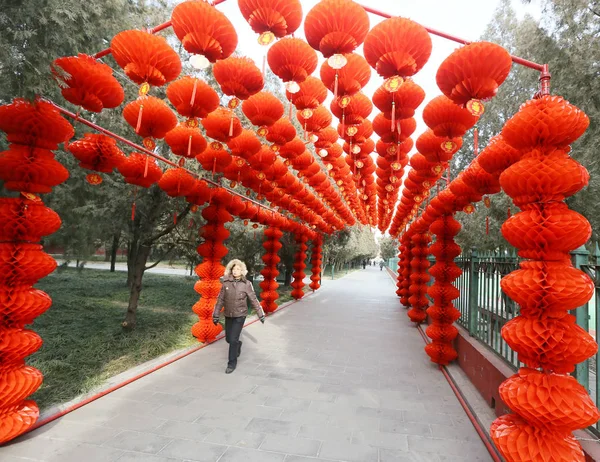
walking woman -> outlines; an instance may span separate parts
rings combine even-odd
[[[229,351],[228,364],[225,372],[228,374],[235,370],[237,363],[237,359],[241,353],[242,342],[239,339],[248,311],[248,307],[247,302],[250,301],[260,320],[264,325],[265,317],[264,312],[256,296],[252,283],[246,279],[247,271],[245,263],[235,258],[227,264],[221,289],[216,302],[213,314],[213,324],[218,324],[220,311],[224,307],[226,340],[229,345]]]

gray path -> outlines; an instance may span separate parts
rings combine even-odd
[[[311,462],[334,461],[360,462],[491,461],[489,456],[441,373],[429,361],[423,350],[423,341],[399,305],[391,279],[377,268],[368,268],[330,282],[316,294],[269,317],[264,326],[257,322],[243,331],[243,351],[236,372],[225,376],[227,343],[220,341],[90,404],[0,449],[0,461],[9,462],[28,460],[51,461],[240,462]]]

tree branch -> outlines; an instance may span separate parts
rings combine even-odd
[[[181,221],[189,212],[191,208],[192,204],[188,203],[186,207],[177,217],[177,223],[173,222],[160,232],[153,236],[152,236],[144,241],[144,245],[152,245],[156,241],[162,237],[171,233]]]
[[[166,258],[169,254],[171,252],[175,249],[176,245],[174,244],[172,244],[169,249],[165,252],[163,256],[154,263],[148,266],[146,266],[144,267],[144,271],[146,271],[155,267]]]
[[[600,13],[595,10],[591,7],[589,7],[590,11],[595,15],[599,17],[600,17]]]

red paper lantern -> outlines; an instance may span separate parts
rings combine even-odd
[[[206,171],[221,172],[232,162],[232,157],[229,152],[221,147],[216,148],[211,145],[198,156],[197,159]]]
[[[268,63],[273,73],[283,80],[284,82],[295,81],[299,83],[304,81],[308,76],[314,72],[317,66],[318,62],[317,56],[313,49],[304,41],[296,38],[284,38],[272,45],[267,54]]]
[[[279,146],[283,146],[288,143],[292,141],[296,136],[296,130],[290,121],[286,118],[281,118],[269,127],[266,136],[266,140]]]
[[[162,171],[154,158],[145,154],[134,152],[124,161],[117,167],[119,171],[124,177],[125,182],[147,188],[159,181],[162,176]]]
[[[293,33],[297,30],[301,23],[302,19],[302,8],[299,0],[238,0],[239,7],[242,14],[251,27],[254,32],[263,35],[267,32],[271,32],[275,37],[280,38]]]
[[[173,29],[186,51],[192,54],[204,55],[212,63],[227,58],[235,51],[238,41],[237,35],[234,27],[227,17],[208,2],[191,0],[179,3],[173,10],[171,18]]]
[[[323,103],[327,96],[327,89],[321,80],[312,76],[308,76],[304,81],[299,83],[299,90],[293,94],[286,90],[286,97],[298,110],[309,109],[314,109]]]
[[[432,48],[431,38],[424,27],[409,19],[398,17],[394,17],[385,20],[372,28],[365,38],[364,49],[364,55],[369,64],[384,78],[389,78],[395,76],[408,77],[417,73],[425,64],[430,56]]]
[[[472,100],[484,100],[489,99],[496,95],[498,88],[508,76],[512,65],[511,55],[503,48],[496,44],[488,42],[475,42],[466,45],[456,50],[440,65],[436,77],[437,84],[443,93],[455,103],[459,105],[465,105]]]
[[[180,115],[190,118],[204,118],[219,107],[220,101],[218,94],[212,87],[202,80],[189,76],[185,76],[170,84],[167,88],[166,93],[169,100]]]
[[[332,115],[324,106],[320,106],[313,110],[305,110],[297,112],[297,119],[303,127],[306,132],[317,132],[329,126],[332,121]]]
[[[360,92],[351,96],[343,97],[339,97],[331,102],[330,108],[332,114],[340,120],[342,124],[355,125],[359,124],[371,114],[373,108],[373,104],[367,96]]]
[[[343,54],[352,52],[363,42],[369,30],[369,18],[363,7],[350,0],[322,0],[307,13],[304,24],[305,35],[308,42],[315,50],[320,50],[326,59],[335,54]]]
[[[155,86],[161,86],[176,79],[182,71],[181,62],[178,55],[168,44],[165,38],[140,30],[126,30],[115,35],[111,41],[110,47],[112,55],[117,63],[131,80],[140,85],[146,83]]]
[[[247,159],[258,152],[261,149],[262,145],[260,141],[256,136],[254,132],[250,130],[243,129],[240,135],[228,141],[227,143],[232,155]]]
[[[213,68],[213,74],[216,80],[219,84],[224,94],[245,100],[261,91],[264,86],[264,79],[262,73],[250,58],[242,57],[237,57],[233,56],[216,62]]]
[[[264,230],[265,239],[263,246],[266,252],[261,259],[265,262],[265,266],[261,273],[265,279],[259,284],[263,290],[260,295],[261,299],[261,306],[266,313],[271,313],[277,309],[277,305],[275,301],[279,296],[277,292],[278,285],[276,278],[279,273],[277,270],[277,265],[280,261],[280,257],[276,254],[282,247],[280,240],[283,234],[278,227],[270,227]],[[280,223],[274,223],[275,225]]]
[[[145,138],[150,137],[160,139],[164,138],[167,133],[177,125],[177,117],[164,101],[152,96],[143,96],[127,104],[123,111],[123,116],[130,126],[133,127],[137,134]]]
[[[166,192],[171,197],[187,196],[193,189],[195,185],[195,178],[183,168],[172,168],[165,171],[158,183],[158,186]]]
[[[206,135],[216,140],[226,143],[241,134],[242,128],[240,120],[230,110],[220,107],[202,120],[202,124],[206,131]]]
[[[373,95],[373,103],[378,109],[384,113],[385,117],[391,119],[393,113],[396,119],[403,119],[413,117],[417,108],[423,101],[425,97],[425,93],[422,88],[410,79],[406,79],[397,90],[392,92],[387,89],[385,84],[380,86]]]
[[[192,158],[197,156],[205,150],[207,146],[207,142],[198,128],[195,124],[190,125],[189,123],[180,123],[172,130],[165,135],[165,141],[174,154],[186,158]]]
[[[0,198],[0,241],[23,241],[36,242],[40,241],[42,237],[52,234],[60,228],[61,221],[58,215],[54,211],[47,207],[40,201],[34,201],[21,196],[14,198]]]
[[[282,103],[277,97],[270,93],[265,91],[262,91],[252,96],[242,104],[242,111],[254,126],[271,126],[284,115],[284,108]]]
[[[360,54],[350,53],[344,56],[347,60],[347,64],[340,69],[335,69],[326,60],[322,65],[320,71],[321,80],[328,89],[337,96],[342,96],[347,95],[351,96],[360,91],[369,81],[371,74],[371,70],[368,63]]]
[[[110,173],[126,158],[117,145],[114,139],[102,134],[94,134],[86,133],[82,139],[69,144],[68,149],[80,162],[80,167],[92,170],[106,173]]]
[[[313,240],[313,243],[311,257],[311,269],[312,275],[310,278],[312,282],[310,283],[309,287],[314,291],[320,288],[321,275],[322,255],[322,238],[319,234],[316,239]]]
[[[76,56],[59,58],[53,61],[51,69],[55,79],[59,80],[63,97],[71,103],[93,112],[100,112],[105,108],[114,108],[120,105],[124,99],[124,92],[122,87],[113,75],[112,69],[107,65],[85,54],[80,54]]]

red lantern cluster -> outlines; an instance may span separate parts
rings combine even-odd
[[[310,283],[309,287],[314,291],[320,288],[321,275],[322,267],[322,236],[318,235],[313,241],[312,247],[311,258],[311,270],[312,274],[310,278],[312,282]]]
[[[254,32],[261,34],[260,43],[267,43],[275,37],[280,38],[294,33],[300,25],[302,20],[302,8],[299,0],[238,0],[238,5],[243,16],[249,24]],[[266,34],[272,33],[271,38]]]
[[[569,209],[564,200],[587,185],[589,177],[586,170],[569,156],[570,144],[583,134],[590,121],[584,113],[558,96],[543,96],[524,104],[516,115],[507,122],[502,132],[502,138],[519,153],[516,161],[500,175],[500,184],[521,210],[502,225],[502,233],[509,243],[518,248],[523,261],[519,268],[501,280],[502,290],[520,305],[520,314],[503,326],[502,335],[527,367],[500,385],[501,396],[516,415],[502,416],[492,424],[491,436],[501,453],[508,461],[533,460],[544,454],[551,460],[585,461],[583,451],[572,434],[574,430],[592,425],[598,420],[600,414],[586,391],[568,373],[573,371],[575,364],[593,356],[597,350],[597,344],[588,333],[576,326],[570,311],[586,303],[592,296],[594,284],[586,274],[572,266],[569,252],[588,241],[592,229],[584,217]],[[495,164],[488,159],[484,165]]]
[[[297,247],[297,251],[294,256],[294,260],[293,269],[294,267],[293,280],[291,284],[293,288],[291,294],[296,300],[301,299],[304,295],[303,287],[305,286],[304,280],[305,276],[304,270],[306,267],[305,261],[307,256],[306,252],[308,248],[307,243],[308,237],[304,234],[297,234],[295,237]]]
[[[401,238],[399,248],[400,254],[399,254],[397,286],[396,294],[400,297],[400,302],[405,308],[409,308],[409,296],[410,276],[411,268],[410,264],[412,251],[411,250],[411,241],[410,236],[406,233],[404,233]]]
[[[228,249],[223,243],[231,233],[224,227],[225,223],[233,220],[231,213],[226,209],[231,202],[231,196],[226,190],[218,189],[213,192],[210,204],[201,211],[206,223],[200,230],[200,235],[205,241],[197,247],[198,254],[204,259],[194,270],[200,279],[195,285],[194,289],[200,294],[201,298],[191,309],[198,315],[199,320],[192,328],[192,334],[202,343],[213,341],[223,328],[219,325],[213,325],[212,316],[214,308],[221,286],[220,278],[223,276],[225,268],[221,263],[222,259],[227,255]]]
[[[429,262],[427,258],[428,252],[428,246],[431,241],[429,234],[423,231],[419,232],[415,231],[411,238],[411,257],[410,265],[411,269],[408,301],[411,307],[407,314],[412,322],[419,323],[424,322],[427,316],[426,312],[429,302],[426,296],[427,292],[427,284],[430,278],[427,270],[429,267]]]
[[[429,287],[428,292],[433,301],[433,305],[426,310],[432,320],[432,324],[426,329],[426,333],[433,340],[425,348],[426,353],[430,356],[432,362],[445,365],[457,358],[457,353],[454,349],[452,343],[458,334],[458,330],[453,324],[460,316],[460,311],[455,308],[452,301],[459,297],[459,290],[451,283],[463,273],[454,262],[455,258],[461,253],[461,247],[455,243],[454,238],[460,230],[461,226],[459,222],[455,220],[452,214],[445,214],[432,223],[430,229],[436,237],[436,242],[431,246],[429,252],[436,257],[436,264],[430,268],[429,272],[435,279],[433,285]]]
[[[277,308],[275,301],[279,297],[277,290],[279,285],[276,279],[279,274],[277,266],[281,259],[277,254],[283,245],[280,241],[283,234],[278,227],[272,226],[264,230],[265,241],[262,243],[266,253],[261,257],[266,266],[260,271],[264,278],[260,285],[262,291],[260,295],[261,299],[261,305],[265,313],[269,313],[274,312]]]
[[[80,162],[80,167],[99,172],[110,173],[122,163],[125,159],[124,155],[117,145],[114,139],[102,134],[92,134],[88,133],[81,139],[69,144],[68,149]]]
[[[0,107],[0,130],[4,131],[10,144],[8,150],[0,154],[0,176],[6,189],[20,191],[22,196],[0,199],[0,320],[0,363],[0,444],[7,442],[31,428],[40,414],[35,401],[25,399],[38,389],[43,379],[41,372],[25,363],[26,357],[37,351],[42,345],[42,339],[34,332],[24,328],[51,306],[51,298],[45,293],[32,287],[56,268],[56,261],[44,251],[39,242],[41,238],[57,231],[62,223],[57,214],[45,206],[35,193],[50,192],[52,187],[65,180],[69,174],[54,158],[52,150],[73,136],[73,128],[51,104],[40,101],[31,103],[18,99],[11,104]]]

